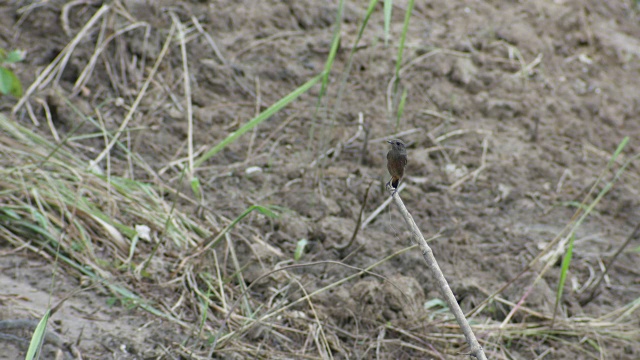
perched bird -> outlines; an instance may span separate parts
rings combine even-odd
[[[395,190],[394,195],[397,190],[400,182],[404,175],[404,170],[407,163],[407,153],[405,145],[402,141],[398,140],[391,140],[387,141],[391,146],[391,150],[387,154],[387,168],[392,178],[387,184],[387,186],[390,182],[392,186]]]

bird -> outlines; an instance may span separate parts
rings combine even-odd
[[[391,145],[391,149],[387,154],[387,168],[392,178],[387,184],[387,187],[390,183],[395,190],[393,194],[397,193],[398,186],[404,175],[404,171],[407,163],[407,153],[405,145],[401,140],[390,140],[386,141]]]

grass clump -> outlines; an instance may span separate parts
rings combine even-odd
[[[129,297],[142,305],[144,301],[126,287],[106,280],[123,271],[134,273],[146,259],[146,252],[155,242],[162,241],[166,246],[181,250],[195,245],[201,236],[208,236],[209,232],[178,211],[173,211],[160,194],[149,184],[113,176],[107,177],[96,171],[87,170],[86,161],[64,147],[59,147],[39,135],[0,115],[0,194],[3,200],[0,206],[0,235],[16,247],[25,247],[41,254],[50,259],[58,258],[81,274],[105,285],[120,296]],[[135,225],[143,225],[149,228],[152,235],[145,247],[138,244],[136,254],[132,241],[138,234]],[[147,305],[142,307],[156,314],[163,313]]]

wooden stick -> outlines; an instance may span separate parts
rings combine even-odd
[[[409,213],[397,192],[393,193],[393,189],[390,185],[386,188],[392,193],[392,197],[407,225],[410,229],[412,234],[413,240],[419,245],[427,265],[438,284],[441,293],[462,330],[468,344],[469,344],[471,351],[470,355],[479,360],[486,360],[487,358],[482,348],[476,338],[458,303],[433,254],[433,252],[428,245],[421,232],[410,213]]]

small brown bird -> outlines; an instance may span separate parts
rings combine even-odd
[[[399,184],[404,175],[404,170],[407,163],[407,153],[405,145],[402,141],[398,140],[387,141],[391,146],[391,150],[387,154],[387,168],[392,178],[387,184],[391,183],[391,184],[395,190],[394,193],[397,191]]]

